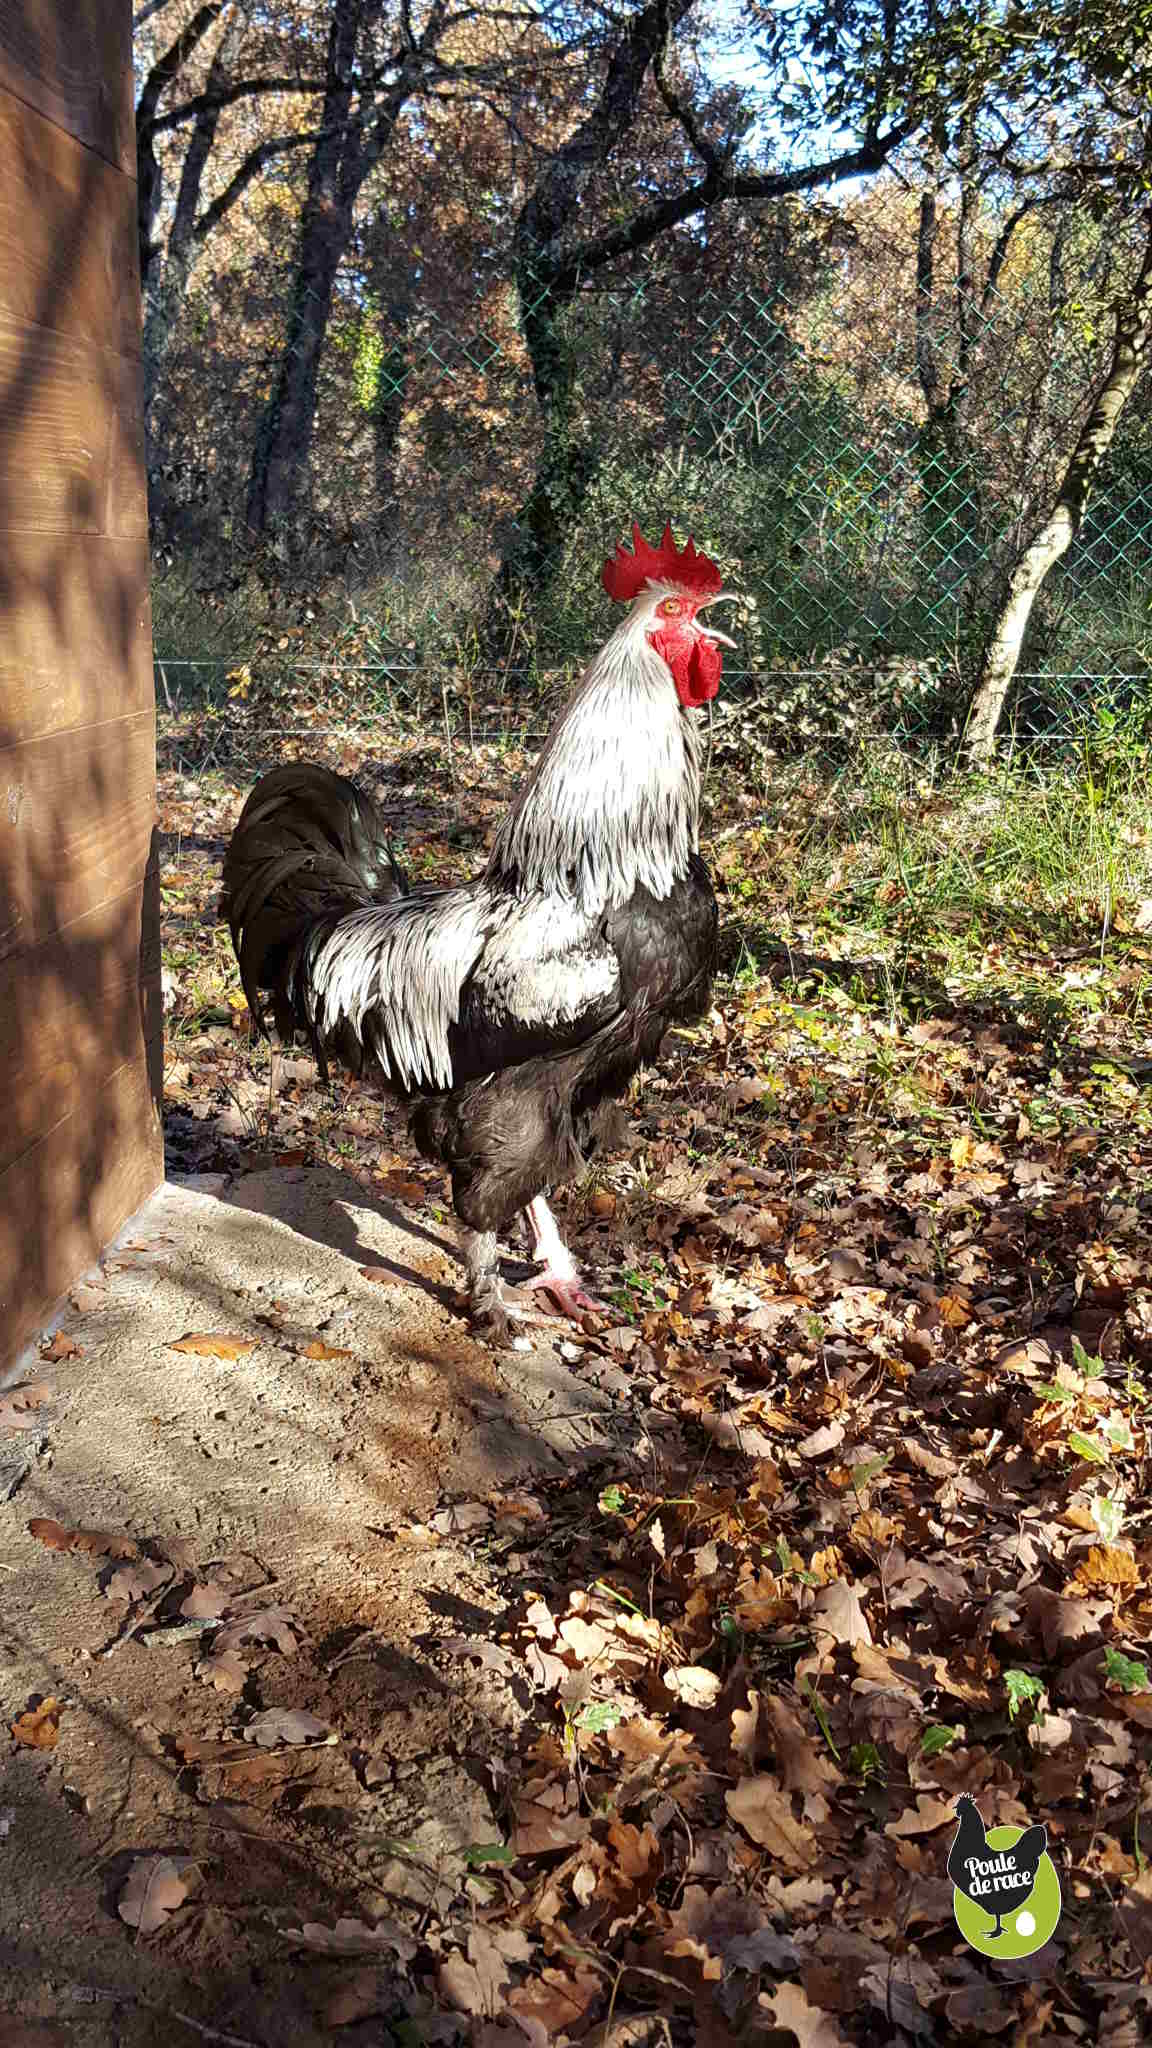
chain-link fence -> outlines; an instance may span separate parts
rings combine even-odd
[[[481,291],[445,275],[387,309],[369,295],[347,299],[330,333],[311,464],[310,517],[318,577],[345,595],[284,637],[258,619],[247,587],[194,622],[172,615],[159,588],[158,697],[168,757],[191,769],[226,758],[253,770],[285,751],[370,751],[386,728],[437,731],[447,745],[537,735],[542,692],[576,668],[609,629],[596,578],[604,551],[637,520],[651,532],[668,516],[710,550],[748,600],[725,676],[726,701],[755,707],[765,745],[831,747],[863,726],[916,746],[955,737],[1010,565],[1053,498],[1107,356],[1111,327],[1105,286],[1086,260],[1074,296],[1057,297],[1037,252],[992,287],[939,299],[926,294],[909,240],[819,261],[755,235],[733,245],[723,278],[701,276],[688,242],[625,275],[593,279],[558,306],[497,278]],[[1078,539],[1048,581],[1035,612],[1008,724],[1026,739],[1060,736],[1094,722],[1152,717],[1152,424],[1143,392],[1129,406]],[[268,380],[268,364],[246,357],[193,393],[198,358],[190,346],[173,367],[167,394],[168,503],[211,503],[227,548],[240,535],[244,455]],[[546,314],[547,362],[537,331]]]

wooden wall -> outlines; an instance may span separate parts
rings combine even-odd
[[[139,397],[139,328],[130,0],[0,0],[0,1367],[21,1347],[44,1312],[161,1178],[159,1111],[161,1056],[155,821],[154,736],[145,490]]]

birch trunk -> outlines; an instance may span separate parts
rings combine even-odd
[[[1152,329],[1152,212],[1146,218],[1146,244],[1138,279],[1117,312],[1115,341],[1108,371],[1071,457],[1050,514],[1016,563],[985,651],[979,680],[971,703],[964,748],[967,765],[978,768],[989,763],[1007,696],[1016,672],[1035,601],[1049,572],[1066,552],[1080,530],[1088,499],[1125,407],[1146,366]]]

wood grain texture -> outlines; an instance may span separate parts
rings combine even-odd
[[[54,534],[87,533],[145,537],[148,531],[138,364],[133,358],[80,343],[45,329],[0,316],[0,530]]]
[[[127,0],[0,0],[0,1069],[6,1112],[0,1126],[0,1365],[20,1349],[33,1325],[162,1177],[159,1108],[162,1066],[155,817],[155,744],[148,595],[147,522],[139,383],[139,309],[130,9]]]
[[[47,1311],[163,1177],[158,1081],[163,1056],[158,1038],[94,1092],[81,1109],[59,1121],[0,1176],[0,1363],[15,1355]]]
[[[159,936],[151,916],[151,890],[141,884],[33,946],[20,948],[4,962],[4,1000],[0,1004],[0,1070],[4,1075],[6,1112],[0,1123],[0,1191],[5,1171],[63,1119],[80,1114],[124,1065],[144,1061],[146,1046],[160,1035]]]
[[[144,541],[67,536],[48,544],[36,534],[7,534],[0,550],[0,751],[68,727],[149,710],[154,700],[148,591],[149,561]]]
[[[0,0],[0,86],[56,123],[62,129],[132,176],[135,170],[133,78],[131,55],[131,11],[127,0]]]
[[[155,717],[151,710],[99,724],[75,728],[0,751],[0,973],[7,959],[143,882],[150,861],[155,820]]]
[[[139,353],[136,199],[135,183],[25,104],[0,92],[0,312],[16,321],[50,329],[119,353]]]

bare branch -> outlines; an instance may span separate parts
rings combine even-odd
[[[325,89],[325,80],[283,76],[244,80],[216,91],[206,91],[145,123],[153,134],[172,129],[207,113],[218,112],[242,99],[269,94],[307,94],[322,93]]]
[[[1044,202],[1037,196],[1026,199],[1005,221],[995,241],[989,261],[987,273],[981,297],[980,312],[982,318],[987,318],[991,312],[992,304],[1015,231],[1027,214]]]
[[[653,55],[652,66],[654,80],[669,112],[680,125],[692,148],[708,170],[718,177],[726,175],[728,156],[722,155],[703,132],[693,110],[678,94],[667,77],[666,62],[670,32],[668,13],[668,0],[658,0],[657,11],[660,27],[660,39]]]
[[[154,64],[144,80],[136,110],[138,129],[150,126],[155,109],[163,93],[178,75],[201,40],[224,11],[229,0],[207,0],[164,54]]]
[[[541,265],[545,278],[562,288],[574,288],[581,274],[641,249],[667,230],[686,221],[721,200],[779,199],[796,193],[819,190],[847,178],[880,169],[890,154],[914,131],[912,123],[903,123],[853,149],[813,165],[800,166],[788,171],[759,174],[737,173],[719,177],[712,173],[680,192],[644,208],[626,225],[590,239],[561,255],[542,254]]]
[[[314,128],[258,144],[243,160],[225,188],[200,216],[193,231],[193,239],[200,245],[238,201],[267,163],[279,155],[329,136],[334,131]]]

